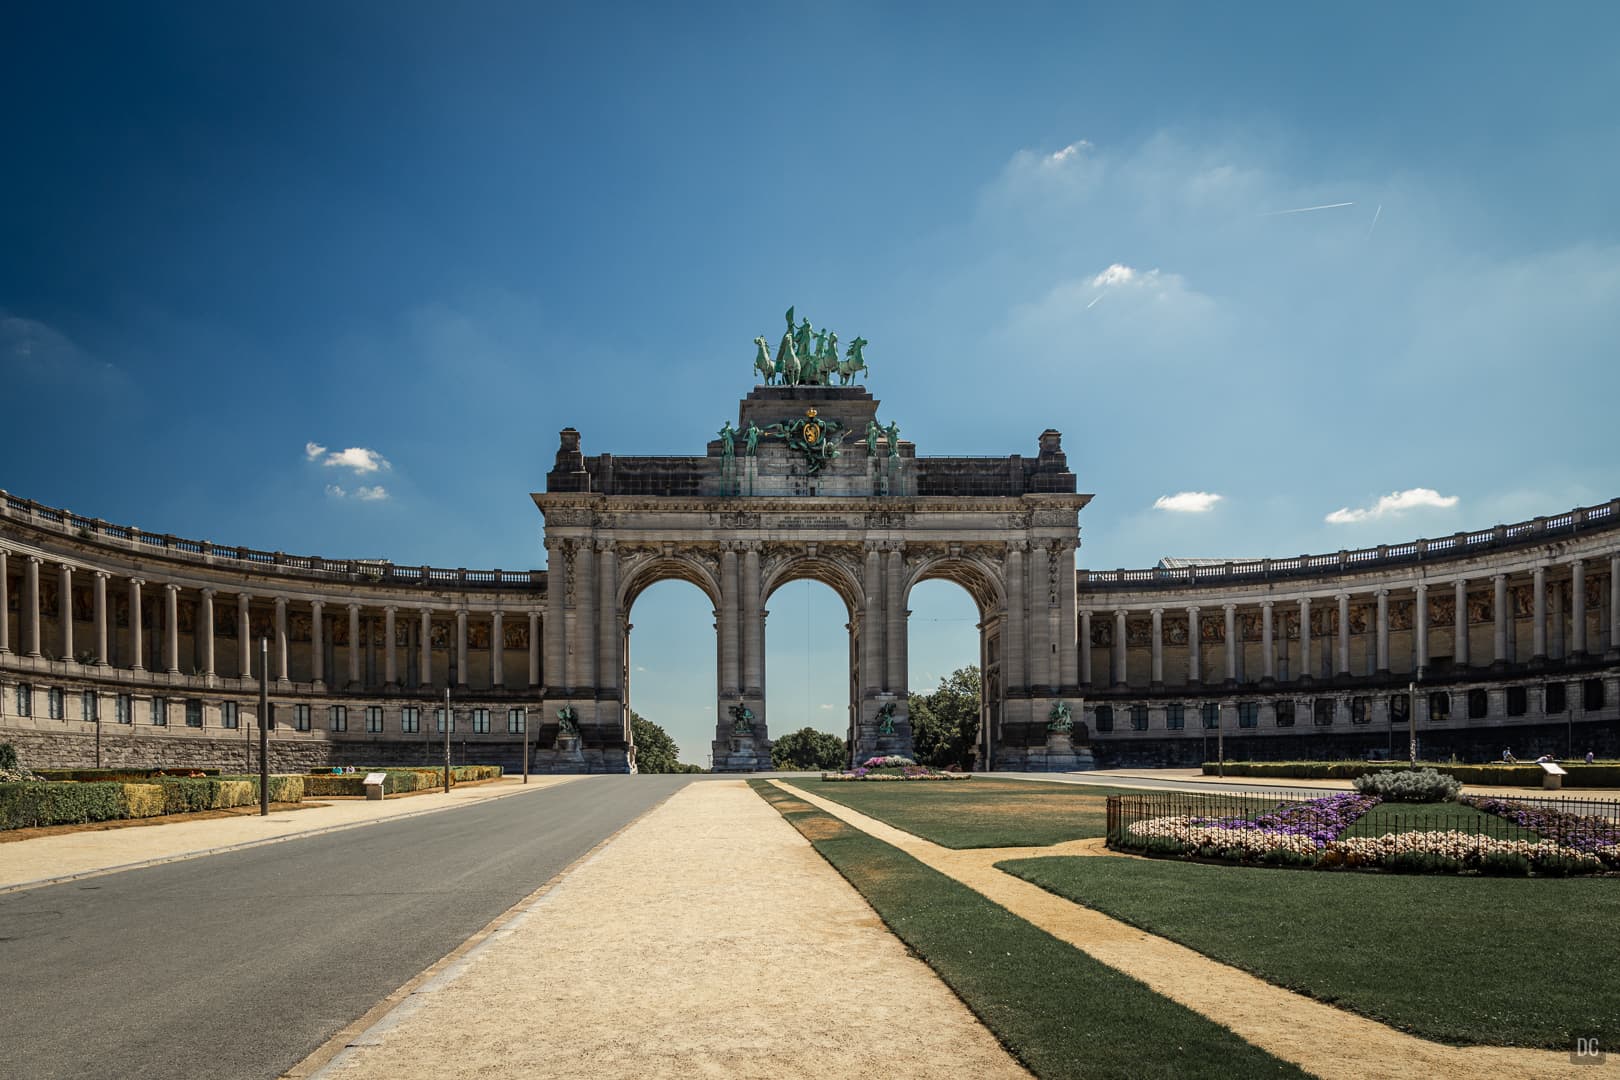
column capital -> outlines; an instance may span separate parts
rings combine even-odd
[[[1093,613],[1091,607],[1079,607],[1078,612],[1079,616],[1086,618],[1090,618]]]
[[[1507,580],[1508,576],[1506,573],[1497,573],[1492,575],[1492,579],[1493,583],[1503,583]]]
[[[874,554],[883,550],[883,542],[872,539],[868,539],[863,542],[863,548],[866,554]]]
[[[41,564],[45,561],[42,557],[36,554],[30,554],[24,557],[27,562],[37,565]]]
[[[1375,595],[1379,598],[1387,598],[1389,591],[1387,588],[1380,588],[1375,591]]]
[[[1129,610],[1128,608],[1121,606],[1117,606],[1112,609],[1115,616],[1121,619],[1125,618]]]
[[[138,587],[144,586],[146,584],[145,579],[135,577],[131,577],[129,581],[131,585]]]
[[[274,601],[275,605],[278,610],[284,609],[288,602],[288,598],[284,596],[275,596]]]
[[[1027,550],[1029,546],[1029,541],[1021,539],[1008,540],[1006,545],[1009,553],[1017,552],[1021,553]]]
[[[1188,605],[1185,610],[1190,617],[1195,617],[1201,613],[1202,608],[1198,605]]]
[[[1160,617],[1161,619],[1165,609],[1161,606],[1155,606],[1150,609],[1151,614],[1155,617]]]
[[[313,609],[317,612],[325,606],[326,601],[319,599],[314,599],[310,601],[312,609]]]
[[[1428,589],[1428,584],[1425,582],[1419,582],[1415,584],[1414,589],[1417,595],[1421,596],[1425,595]]]
[[[1533,575],[1537,577],[1544,577],[1547,569],[1547,564],[1543,561],[1532,568]]]
[[[455,613],[458,619],[463,619],[468,617],[469,613],[469,608],[464,605],[455,609]]]
[[[1271,599],[1261,600],[1260,605],[1263,610],[1271,610],[1274,606],[1275,600]]]
[[[1224,603],[1221,605],[1223,612],[1229,614],[1234,613],[1238,605],[1234,603]]]
[[[163,588],[167,591],[173,593],[178,593],[180,586],[174,583],[164,583]]]
[[[250,603],[254,595],[244,592],[237,594],[237,598],[241,603],[246,604]]]
[[[594,542],[594,547],[597,552],[614,552],[616,548],[616,541],[612,539],[596,539]]]
[[[397,605],[385,605],[384,611],[389,614],[393,614],[397,613],[398,609]]]
[[[203,588],[199,590],[200,595],[211,600],[217,595],[217,591],[213,588]]]
[[[1351,599],[1351,594],[1347,592],[1339,592],[1334,594],[1334,598],[1338,603],[1343,604],[1347,603]]]
[[[349,602],[345,605],[351,613],[355,613],[359,611],[362,605],[356,602]]]
[[[64,561],[58,564],[61,570],[71,573],[75,568],[73,564]]]
[[[100,570],[96,570],[92,572],[94,577],[103,580],[108,580],[112,576],[109,571]]]
[[[419,608],[420,615],[431,617],[435,609],[429,605],[424,605]]]

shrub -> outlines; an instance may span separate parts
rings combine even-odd
[[[0,828],[9,829],[118,819],[124,815],[124,799],[122,785],[114,783],[88,783],[0,782]]]
[[[124,800],[124,813],[120,816],[130,818],[142,818],[160,816],[164,813],[165,805],[164,793],[161,785],[154,783],[123,783],[122,787]]]
[[[1481,875],[1500,876],[1529,876],[1531,869],[1531,863],[1529,859],[1519,854],[1506,852],[1489,852],[1480,857],[1479,868]]]
[[[1359,793],[1378,796],[1387,801],[1413,803],[1452,801],[1460,792],[1462,785],[1454,776],[1444,775],[1431,769],[1396,771],[1382,770],[1361,775],[1354,780],[1355,790]]]
[[[300,775],[284,775],[272,774],[269,778],[270,801],[294,803],[301,802],[305,793],[305,777]],[[246,774],[221,775],[217,778],[222,781],[243,781],[251,784],[253,797],[250,801],[256,803],[258,799],[258,776]]]

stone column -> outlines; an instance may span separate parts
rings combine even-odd
[[[76,660],[73,643],[72,566],[63,562],[59,569],[59,619],[61,631],[61,656],[64,661],[72,662]]]
[[[200,593],[198,617],[194,626],[194,634],[199,646],[201,664],[204,676],[211,682],[215,674],[214,607],[215,589],[202,589]]]
[[[1079,611],[1080,623],[1078,647],[1079,673],[1080,685],[1090,687],[1093,681],[1092,630],[1092,611],[1088,607]]]
[[[456,610],[456,687],[463,690],[468,684],[468,610],[463,607]]]
[[[287,626],[287,597],[277,596],[275,600],[275,668],[277,683],[284,684],[289,681],[289,640]]]
[[[739,688],[739,635],[738,618],[740,583],[737,553],[730,543],[723,543],[720,558],[720,598],[718,615],[719,631],[718,661],[720,666],[719,683],[721,696],[728,699],[737,696]]]
[[[1235,617],[1236,604],[1223,604],[1224,624],[1225,681],[1229,686],[1237,682],[1237,650],[1241,648],[1241,643],[1238,639]]]
[[[8,563],[9,551],[0,547],[0,656],[11,653],[9,627],[9,594]]]
[[[1003,623],[1003,687],[1008,694],[1025,689],[1028,685],[1026,660],[1027,616],[1025,553],[1028,544],[1020,539],[1008,542],[1005,567],[1007,594],[1007,616]]]
[[[1061,636],[1059,642],[1059,679],[1063,690],[1070,691],[1078,685],[1077,601],[1074,548],[1066,544],[1060,548],[1058,563],[1059,579],[1057,583],[1060,609],[1059,624]]]
[[[1201,660],[1201,637],[1199,623],[1201,608],[1197,606],[1189,606],[1186,610],[1188,621],[1188,684],[1195,685],[1202,683]]]
[[[1609,613],[1610,630],[1609,635],[1609,653],[1620,653],[1620,554],[1610,557],[1609,570],[1610,596]]]
[[[1427,584],[1419,583],[1415,585],[1414,614],[1414,646],[1413,669],[1415,673],[1428,666],[1428,631]]]
[[[1123,688],[1128,685],[1127,622],[1127,609],[1118,606],[1115,610],[1115,625],[1113,649],[1114,665],[1114,687]]]
[[[144,583],[143,579],[131,578],[129,598],[129,621],[132,662],[131,671],[144,671],[144,660],[141,587]]]
[[[880,545],[875,541],[866,541],[865,546],[865,562],[863,586],[865,594],[865,611],[861,628],[863,665],[862,682],[865,687],[880,690],[888,686],[885,668],[886,649],[883,639],[882,599],[884,590],[882,574]]]
[[[420,609],[419,674],[419,684],[423,687],[433,687],[432,641],[431,637],[432,607],[424,607]]]
[[[1494,588],[1493,613],[1494,617],[1494,656],[1493,663],[1498,669],[1503,668],[1508,664],[1508,602],[1507,575],[1497,574],[1492,577]]]
[[[1157,690],[1163,687],[1162,607],[1155,607],[1150,610],[1151,620],[1151,666],[1150,685],[1152,689]]]
[[[254,671],[252,659],[253,653],[251,635],[250,605],[251,595],[246,593],[238,593],[238,623],[239,677],[244,679],[253,677]]]
[[[1274,600],[1266,600],[1261,602],[1262,626],[1262,650],[1263,654],[1262,671],[1263,681],[1268,685],[1274,683],[1276,678],[1273,613]]]
[[[396,606],[391,605],[384,607],[384,690],[397,690],[399,686],[397,665],[396,628]]]
[[[622,624],[618,603],[617,556],[616,546],[612,541],[600,540],[596,543],[598,573],[597,652],[597,687],[605,689],[618,689],[623,695],[623,672],[621,656]]]
[[[311,603],[312,620],[311,627],[311,663],[312,685],[315,690],[325,689],[325,645],[324,622],[324,601],[314,599]]]
[[[1388,589],[1378,589],[1376,595],[1376,672],[1381,675],[1389,673],[1389,622]]]
[[[165,597],[165,630],[164,643],[165,665],[170,676],[179,675],[178,586],[170,583],[164,585]]]
[[[1456,666],[1465,669],[1470,666],[1470,647],[1469,636],[1467,579],[1459,578],[1454,582],[1454,602],[1455,610],[1453,630],[1453,659]]]
[[[361,641],[360,604],[350,602],[347,606],[349,622],[348,639],[349,643],[348,660],[348,689],[353,692],[361,689],[360,645]]]
[[[565,625],[565,605],[567,572],[564,544],[559,541],[547,540],[546,608],[542,626],[544,632],[542,678],[547,688],[563,688],[567,682]]]
[[[594,555],[591,540],[580,540],[575,551],[573,582],[573,622],[568,641],[570,657],[570,686],[575,691],[594,687],[596,642],[594,613],[595,601],[595,571]]]
[[[1549,592],[1550,612],[1550,619],[1548,635],[1548,659],[1564,659],[1567,654],[1565,619],[1564,587],[1562,583],[1554,582]]]
[[[1547,657],[1547,610],[1545,567],[1537,565],[1533,570],[1532,661],[1537,662],[1545,661]]]
[[[528,642],[528,685],[530,689],[539,689],[542,685],[540,626],[540,616],[538,611],[530,610],[528,614],[529,633]]]
[[[1299,615],[1300,659],[1298,677],[1303,680],[1308,680],[1314,677],[1312,649],[1311,602],[1309,596],[1298,600]]]
[[[1054,681],[1052,667],[1051,628],[1050,553],[1042,543],[1030,547],[1028,563],[1030,580],[1029,591],[1029,678],[1031,687],[1046,690]]]
[[[908,682],[906,639],[907,629],[907,614],[905,592],[904,548],[902,543],[896,541],[887,553],[886,580],[887,587],[886,624],[888,690],[897,695],[905,695]]]
[[[498,689],[504,687],[504,612],[497,608],[491,614],[491,686]]]
[[[42,561],[38,556],[28,555],[24,564],[24,583],[21,614],[22,646],[27,656],[34,658],[42,657],[41,643],[39,568]]]
[[[1580,660],[1585,658],[1587,650],[1587,634],[1586,589],[1584,559],[1574,559],[1571,564],[1571,635],[1570,654],[1572,659]]]
[[[744,541],[741,591],[743,628],[742,643],[743,657],[741,682],[743,689],[750,693],[757,693],[762,689],[764,656],[763,643],[763,628],[761,618],[761,577],[760,544],[755,541]]]
[[[107,583],[110,575],[104,571],[95,571],[93,581],[93,613],[94,621],[93,642],[95,662],[98,666],[107,666],[110,662],[108,626]],[[4,623],[4,591],[0,588],[0,623]],[[4,651],[4,632],[0,629],[0,652]],[[0,577],[4,572],[3,557],[0,557]]]
[[[1348,593],[1338,593],[1336,597],[1338,609],[1337,674],[1347,676],[1350,672],[1350,640],[1349,597]]]

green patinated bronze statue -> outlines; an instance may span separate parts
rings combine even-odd
[[[722,457],[728,459],[734,457],[735,449],[735,431],[728,419],[718,433],[721,443]]]
[[[865,434],[865,440],[869,457],[877,457],[877,444],[882,432],[882,428],[874,419],[869,419]]]
[[[868,369],[862,351],[868,341],[858,336],[849,345],[847,358],[840,361],[838,334],[828,329],[813,330],[807,317],[796,323],[796,307],[790,307],[785,314],[786,327],[773,361],[765,337],[755,338],[756,354],[754,365],[767,385],[805,386],[832,386],[833,375],[837,375],[840,385],[848,385]]]
[[[756,456],[756,451],[759,438],[763,432],[751,419],[744,433],[746,438],[746,456],[751,457]]]
[[[1046,729],[1050,732],[1070,733],[1073,727],[1073,721],[1069,705],[1063,701],[1057,701],[1052,707],[1049,713],[1049,722]]]
[[[892,459],[897,459],[900,455],[899,429],[897,423],[891,421],[885,432],[888,443],[888,456]]]
[[[878,725],[875,733],[881,735],[891,735],[895,734],[894,723],[894,714],[896,710],[896,702],[887,702],[880,707],[877,714]]]
[[[743,703],[739,703],[729,707],[729,712],[733,719],[733,735],[750,735],[754,733],[754,724],[755,714]]]
[[[559,722],[559,736],[573,737],[579,735],[579,731],[576,712],[572,706],[563,706],[557,710],[556,714]]]

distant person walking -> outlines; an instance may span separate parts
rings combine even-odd
[[[1510,747],[1504,749],[1502,756],[1502,761],[1505,763],[1517,763],[1517,759],[1513,754]]]

